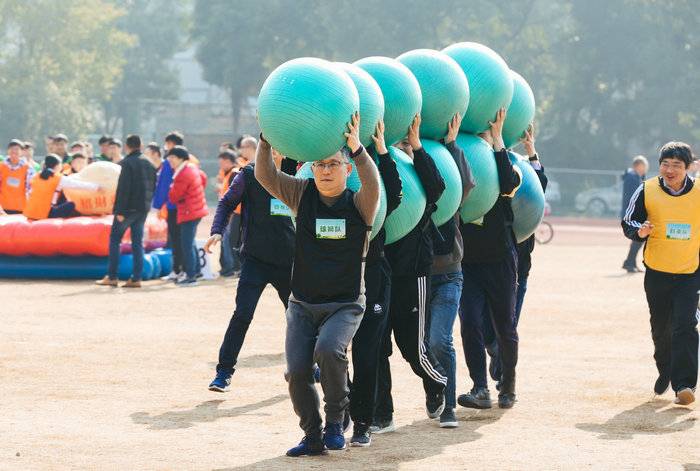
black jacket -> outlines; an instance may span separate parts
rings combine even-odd
[[[481,225],[470,223],[461,223],[460,228],[462,233],[464,247],[463,264],[476,263],[491,263],[500,262],[507,255],[509,248],[516,245],[515,237],[512,229],[513,217],[510,197],[504,196],[513,192],[520,184],[520,176],[514,169],[506,150],[502,150],[495,153],[495,157],[498,173],[500,194],[495,204],[485,215]]]
[[[149,160],[144,157],[139,151],[128,154],[119,164],[121,167],[121,172],[119,176],[113,213],[116,215],[123,215],[141,212],[147,213],[150,209],[156,182],[156,170]]]
[[[426,194],[426,209],[421,219],[415,228],[400,240],[386,246],[386,255],[392,269],[392,276],[420,276],[429,275],[433,256],[432,234],[434,230],[431,216],[436,207],[436,203],[445,189],[445,183],[434,162],[425,150],[422,148],[414,151],[413,165]]]
[[[633,194],[643,182],[645,178],[644,176],[640,176],[632,169],[628,169],[622,176],[623,186],[622,195],[621,218],[623,218],[628,207]]]

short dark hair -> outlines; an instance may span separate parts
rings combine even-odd
[[[73,154],[72,153],[71,159],[73,160],[81,158],[86,158],[86,157],[83,153],[77,152]]]
[[[7,148],[9,149],[9,148],[17,146],[17,147],[24,148],[24,143],[21,141],[17,139],[12,139],[8,144]]]
[[[151,142],[145,147],[149,150],[156,153],[160,156],[161,156],[161,151],[160,147],[157,143],[153,142]]]
[[[174,156],[184,160],[189,160],[190,157],[188,149],[186,147],[179,145],[177,145],[171,149],[168,153],[167,156],[173,155]]]
[[[125,143],[128,148],[133,150],[140,149],[141,149],[142,143],[140,136],[133,134],[127,136],[126,141]]]
[[[183,146],[184,142],[184,136],[181,132],[177,131],[171,131],[165,138],[165,142],[170,142],[174,144],[176,146]]]
[[[220,153],[218,156],[219,159],[223,159],[228,160],[234,164],[237,164],[237,160],[238,156],[234,151],[230,150],[226,150],[226,151]]]
[[[659,164],[662,160],[669,159],[676,159],[682,161],[687,169],[692,164],[694,157],[690,146],[683,142],[672,141],[663,145],[660,151]]]
[[[110,144],[113,139],[113,137],[112,136],[104,135],[99,139],[98,144],[99,145]]]

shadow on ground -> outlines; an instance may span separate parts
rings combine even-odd
[[[425,419],[397,428],[395,432],[372,436],[372,445],[368,448],[359,448],[349,447],[342,451],[329,452],[326,456],[292,458],[280,456],[247,465],[220,469],[215,471],[290,469],[311,469],[356,470],[368,467],[367,454],[371,454],[371,470],[396,471],[405,463],[421,460],[442,454],[446,447],[475,441],[483,436],[477,429],[494,423],[502,417],[505,411],[501,409],[493,409],[488,411],[470,412],[460,417],[460,426],[455,429],[440,429],[436,420]],[[297,443],[280,443],[282,454]]]
[[[236,365],[236,369],[245,368],[260,368],[284,365],[286,362],[284,353],[275,353],[273,354],[261,354],[251,355],[240,359]],[[214,362],[209,362],[208,365],[210,368],[215,369],[218,363]]]
[[[659,435],[684,431],[688,430],[695,425],[695,418],[691,417],[684,418],[692,409],[678,407],[666,408],[671,401],[653,400],[639,405],[629,410],[624,411],[614,416],[602,424],[586,423],[576,424],[577,429],[600,434],[599,439],[620,440],[632,439],[635,435]]]
[[[131,419],[137,424],[147,425],[150,430],[167,430],[188,428],[193,426],[197,423],[213,422],[223,418],[232,418],[258,410],[278,403],[287,399],[289,395],[278,395],[259,402],[247,405],[226,409],[219,409],[224,400],[214,400],[206,401],[198,405],[191,409],[185,410],[170,411],[155,415],[145,412],[135,412],[130,415]]]

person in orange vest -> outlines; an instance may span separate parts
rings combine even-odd
[[[94,191],[102,191],[101,187],[97,184],[89,182],[84,182],[75,178],[70,178],[60,173],[61,160],[58,156],[51,154],[45,157],[41,173],[34,176],[31,182],[31,189],[23,213],[28,219],[37,220],[49,218],[65,218],[80,215],[75,210],[75,203],[68,201],[60,204],[56,204],[58,196],[63,189],[68,188],[82,189]],[[81,155],[82,160],[86,159]]]
[[[31,180],[35,173],[33,169],[25,159],[21,157],[23,142],[13,138],[8,145],[6,160],[0,164],[0,215],[9,214],[20,214],[24,209]]]
[[[225,150],[218,155],[220,170],[216,180],[220,180],[217,185],[220,199],[226,194],[237,172],[237,155],[235,151],[231,150]],[[235,273],[235,262],[231,240],[232,232],[232,223],[235,216],[227,223],[222,236],[222,242],[220,255],[219,259],[221,268],[220,275],[224,277],[233,276]],[[235,210],[240,214],[240,204]]]

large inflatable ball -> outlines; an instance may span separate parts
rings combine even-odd
[[[539,178],[527,159],[517,153],[509,152],[509,157],[512,163],[519,167],[522,173],[522,181],[511,203],[514,215],[513,228],[518,243],[522,242],[531,236],[535,231],[542,220],[544,215],[545,205],[545,196]]]
[[[422,104],[421,91],[418,82],[409,69],[398,61],[385,57],[369,57],[356,62],[355,64],[369,73],[375,80],[381,89],[384,98],[385,110],[384,114],[385,132],[385,139],[387,146],[397,142],[405,137],[415,115],[420,113]]]
[[[405,236],[414,229],[421,219],[425,211],[426,205],[426,195],[418,176],[413,165],[413,161],[402,151],[395,147],[388,147],[389,152],[396,165],[402,184],[402,197],[400,205],[387,217],[385,222],[386,238],[386,244],[390,244],[399,240]]]
[[[448,124],[455,114],[459,113],[464,117],[469,101],[469,84],[460,66],[450,57],[438,51],[427,49],[419,49],[404,53],[396,59],[406,66],[416,78],[420,86],[422,98],[420,137],[435,140],[441,140],[447,134]]]
[[[437,168],[445,183],[445,190],[436,204],[438,209],[432,214],[432,220],[437,226],[441,226],[451,219],[459,209],[462,197],[462,182],[458,167],[449,151],[440,143],[430,140],[422,140],[423,147],[433,160]]]
[[[456,61],[464,72],[469,83],[470,98],[468,108],[461,125],[461,131],[468,133],[477,134],[489,129],[489,122],[494,120],[498,110],[502,107],[509,107],[513,94],[513,83],[509,69],[505,61],[496,52],[481,44],[470,42],[464,42],[449,46],[442,51]]]
[[[457,138],[457,144],[463,151],[469,163],[475,186],[470,192],[460,209],[460,214],[463,222],[467,223],[476,221],[488,212],[494,205],[499,195],[499,184],[498,173],[493,149],[486,141],[475,135],[460,133]]]
[[[77,174],[72,175],[66,178],[75,179],[100,185],[104,191],[100,192],[82,189],[66,188],[63,190],[67,199],[75,203],[77,211],[83,215],[102,215],[111,214],[115,200],[118,180],[121,169],[120,166],[111,162],[96,162],[87,166]]]
[[[340,62],[336,64],[349,75],[355,85],[359,95],[361,123],[360,124],[360,141],[366,147],[370,146],[373,142],[372,135],[374,134],[377,123],[384,118],[384,100],[381,89],[375,80],[364,70],[354,65]]]
[[[344,146],[346,141],[344,134],[353,114],[359,110],[359,95],[351,78],[337,66],[324,60],[312,58],[298,58],[282,64],[269,75],[261,88],[258,99],[258,119],[263,136],[274,148],[284,155],[299,161],[312,161],[324,159],[334,154]]]
[[[535,99],[531,88],[524,78],[516,72],[511,71],[514,88],[513,98],[508,108],[506,118],[504,124],[502,133],[505,145],[509,148],[517,144],[519,140],[532,122],[535,115]]]
[[[370,237],[371,240],[379,233],[385,221],[387,206],[387,199],[384,186],[380,178],[380,196],[379,207],[372,226],[372,231]],[[347,182],[347,188],[356,192],[362,187],[358,172],[352,163],[353,168],[351,173],[348,177]],[[313,178],[312,162],[311,164],[310,162],[303,165],[297,172],[296,176],[297,178],[306,179]]]

